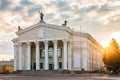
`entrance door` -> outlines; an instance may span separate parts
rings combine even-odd
[[[49,64],[49,70],[53,70],[53,64]]]
[[[33,68],[35,71],[36,67],[36,63],[34,63]]]

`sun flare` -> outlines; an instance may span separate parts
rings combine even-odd
[[[103,47],[108,47],[110,42],[112,39],[113,38],[117,41],[120,46],[120,32],[112,32],[108,38],[106,39],[108,40],[105,40],[101,43]]]

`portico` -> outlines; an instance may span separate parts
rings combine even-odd
[[[67,59],[68,52],[67,54],[68,50],[67,52],[68,48],[67,50],[68,46],[68,40],[66,39],[53,39],[49,40],[51,39],[47,40],[48,39],[44,40],[23,41],[19,42],[19,45],[18,43],[16,47],[15,45],[15,49],[20,48],[18,49],[19,51],[19,68],[17,69],[21,70],[34,70],[32,69],[37,70],[54,70],[63,69],[67,70],[68,66],[67,68],[68,57]],[[25,61],[26,63],[26,65],[22,65],[24,64]],[[25,53],[25,55],[22,54]],[[14,68],[16,69],[18,68]],[[28,57],[25,57],[26,56]]]
[[[87,71],[99,69],[103,66],[102,57],[102,46],[90,35],[91,34],[74,31],[67,26],[67,21],[66,21],[60,26],[51,24],[47,24],[43,19],[43,13],[39,13],[41,14],[41,20],[37,23],[24,29],[21,29],[19,25],[18,30],[15,34],[19,37],[13,39],[14,47],[14,71],[21,70],[69,70],[69,71],[73,70],[78,71],[85,70]]]

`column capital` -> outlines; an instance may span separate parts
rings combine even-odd
[[[31,45],[31,43],[27,41],[26,43],[27,45]]]
[[[55,43],[53,44],[57,44],[57,40],[52,41]]]
[[[18,45],[21,46],[22,46],[22,42],[19,42]]]
[[[48,41],[46,40],[42,42],[46,43],[44,44],[48,44]]]
[[[16,43],[15,42],[14,47],[17,47],[18,45],[18,43]]]
[[[37,41],[33,42],[37,45],[39,45],[39,41]]]
[[[67,40],[65,39],[61,41],[64,43],[67,43]]]

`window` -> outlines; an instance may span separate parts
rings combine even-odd
[[[62,58],[62,48],[58,48],[60,49],[57,49],[57,54],[58,58]]]
[[[51,46],[48,51],[48,56],[49,58],[53,58],[54,54],[54,50]],[[58,58],[62,58],[62,48],[58,48],[60,49],[57,49],[57,56]],[[40,58],[44,59],[45,57],[45,49],[40,49]]]
[[[45,58],[45,50],[44,49],[40,49],[40,58]]]
[[[54,51],[52,47],[49,48],[48,56],[49,54],[49,58],[53,58],[53,55]]]

